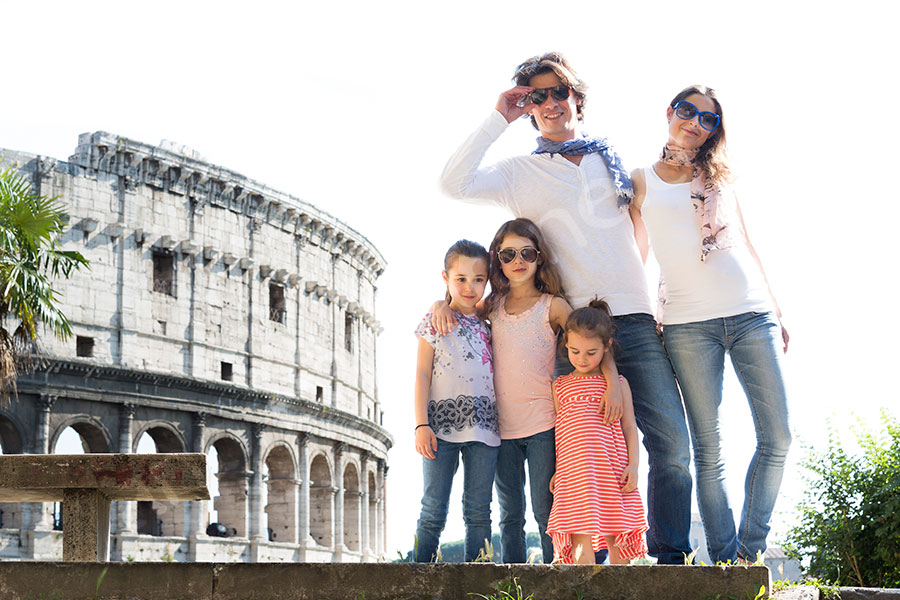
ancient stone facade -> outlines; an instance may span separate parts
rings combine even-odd
[[[384,259],[364,236],[317,208],[229,170],[209,164],[193,152],[169,145],[151,146],[103,132],[80,135],[77,150],[68,162],[1,149],[3,160],[31,178],[37,193],[61,197],[70,215],[62,246],[84,253],[92,268],[58,284],[63,307],[76,335],[64,343],[47,335],[42,342],[44,365],[18,381],[18,399],[0,409],[0,444],[4,453],[49,453],[65,428],[73,427],[88,452],[134,452],[143,433],[150,435],[158,452],[216,452],[218,493],[213,502],[226,537],[208,536],[207,502],[115,502],[111,513],[111,560],[288,561],[364,561],[380,559],[385,553],[385,482],[391,437],[382,427],[376,380],[375,282],[385,267]],[[60,532],[54,530],[54,507],[51,503],[0,504],[0,557],[53,558],[60,555]]]

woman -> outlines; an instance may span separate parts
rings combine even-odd
[[[631,210],[637,240],[645,260],[651,242],[661,269],[660,304],[664,341],[682,391],[692,436],[700,513],[705,528],[710,558],[715,561],[754,561],[766,548],[766,538],[791,439],[780,354],[787,351],[788,335],[780,323],[780,313],[767,282],[759,259],[750,242],[732,186],[725,155],[725,129],[722,108],[713,89],[693,85],[677,94],[667,109],[668,139],[658,163],[632,173],[635,195]],[[725,490],[718,413],[722,399],[724,360],[727,351],[747,397],[756,429],[757,447],[745,479],[745,497],[738,532]]]

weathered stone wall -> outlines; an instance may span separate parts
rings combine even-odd
[[[739,567],[520,565],[469,564],[294,565],[164,564],[94,564],[0,563],[0,600],[30,598],[170,600],[174,598],[205,600],[339,600],[361,598],[368,600],[468,600],[478,594],[500,596],[496,587],[516,580],[524,593],[510,596],[516,598],[533,595],[535,599],[648,600],[693,600],[719,598],[770,598],[771,581],[766,567]],[[766,590],[762,596],[756,596],[762,587]]]
[[[0,445],[6,453],[51,451],[64,428],[73,426],[88,452],[133,452],[144,432],[152,436],[159,452],[217,450],[219,497],[211,500],[236,538],[210,538],[205,535],[207,503],[113,503],[112,558],[170,555],[177,560],[372,560],[384,554],[385,474],[391,438],[383,428],[375,378],[375,339],[381,327],[375,316],[376,281],[386,263],[364,236],[311,205],[230,170],[207,163],[191,151],[147,145],[103,132],[80,135],[76,150],[68,162],[2,149],[3,165],[12,164],[31,179],[37,193],[61,197],[70,215],[62,247],[80,251],[91,261],[91,269],[57,285],[75,335],[64,343],[47,336],[41,344],[49,360],[39,371],[19,380],[20,401],[0,410]],[[4,529],[20,539],[23,558],[53,558],[59,550],[58,533],[53,534],[53,504],[32,503],[5,510]],[[309,474],[316,457],[324,460],[326,473]],[[9,544],[0,539],[0,555],[9,552]],[[138,530],[159,529],[153,539]],[[262,481],[266,465],[271,479]]]

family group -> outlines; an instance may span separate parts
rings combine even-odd
[[[525,562],[526,468],[531,508],[539,529],[543,563],[626,563],[650,553],[661,564],[683,564],[692,551],[689,541],[692,481],[689,468],[693,449],[698,504],[712,561],[752,561],[763,552],[791,438],[781,361],[789,340],[759,259],[748,238],[725,157],[725,115],[713,89],[694,85],[679,92],[666,107],[667,140],[656,163],[628,174],[606,138],[588,136],[582,128],[587,88],[561,53],[550,53],[522,62],[491,114],[451,157],[440,180],[446,194],[469,202],[497,204],[517,217],[501,226],[488,248],[462,239],[446,253],[443,270],[447,298],[434,304],[419,325],[415,396],[415,446],[423,457],[424,489],[414,560],[434,561],[447,516],[452,480],[462,459],[466,561],[476,560],[491,537],[491,500],[495,487],[500,507],[500,560],[508,563]],[[737,525],[725,490],[720,419],[726,353],[747,396],[756,436],[756,449],[746,475],[743,506]],[[534,153],[482,167],[484,154],[512,122],[526,116],[540,133]],[[658,306],[652,308],[643,269],[651,244],[661,271]],[[638,487],[639,429],[649,460],[645,511]]]

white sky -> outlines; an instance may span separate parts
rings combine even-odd
[[[389,455],[389,556],[411,547],[421,488],[421,466],[412,444],[412,394],[416,344],[412,329],[432,301],[443,294],[440,270],[444,251],[461,236],[488,243],[507,213],[445,199],[435,184],[448,156],[491,110],[519,61],[552,49],[563,51],[590,86],[586,117],[587,131],[610,137],[630,169],[652,163],[665,139],[664,109],[671,96],[690,83],[716,87],[723,102],[733,163],[741,179],[740,196],[749,231],[783,310],[792,341],[787,363],[795,444],[779,503],[778,531],[802,492],[797,461],[803,444],[822,444],[826,417],[839,426],[854,420],[851,411],[874,424],[879,406],[897,406],[890,374],[896,366],[898,325],[890,304],[898,288],[889,273],[897,257],[895,224],[900,214],[888,147],[898,139],[897,8],[886,2],[584,2],[577,3],[387,2],[293,3],[169,2],[20,2],[4,5],[4,92],[0,101],[0,146],[65,159],[73,152],[80,132],[103,130],[153,144],[168,138],[196,149],[208,159],[317,205],[366,235],[385,255],[389,267],[380,279],[377,316],[386,329],[378,341],[379,395],[396,445]],[[741,505],[743,472],[752,452],[752,426],[743,396],[732,381],[725,400],[728,473],[733,506]],[[487,159],[530,152],[536,132],[523,120],[509,129]],[[443,540],[462,538],[461,512],[454,508]]]

